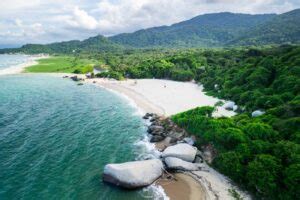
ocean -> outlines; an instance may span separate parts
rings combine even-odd
[[[103,183],[101,177],[104,165],[108,163],[116,163],[135,160],[151,156],[153,150],[147,142],[146,133],[146,125],[136,108],[126,99],[119,95],[93,85],[86,84],[79,86],[74,82],[68,79],[62,79],[61,76],[34,74],[19,74],[15,75],[0,75],[0,200],[23,199],[86,199],[90,200],[97,199],[106,199],[119,200],[128,199],[164,199],[163,194],[160,189],[152,186],[144,189],[128,191]],[[29,56],[13,55],[0,55],[0,70],[18,65],[28,61]]]

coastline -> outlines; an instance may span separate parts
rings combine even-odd
[[[222,199],[233,199],[228,190],[233,188],[245,199],[251,199],[249,195],[241,191],[236,187],[232,185],[229,179],[206,165],[206,171],[202,171],[194,173],[180,173],[180,175],[176,175],[177,179],[176,183],[170,183],[170,180],[165,181],[160,179],[155,182],[151,187],[155,189],[164,199],[187,199],[192,200],[201,198],[199,199],[214,199],[222,197]],[[170,116],[172,113],[172,108],[176,112],[180,112],[180,110],[189,108],[198,107],[192,104],[181,104],[182,102],[171,104],[169,96],[166,96],[165,104],[160,104],[154,100],[144,95],[150,92],[148,88],[138,88],[143,90],[142,93],[134,89],[136,85],[133,80],[123,81],[119,81],[97,78],[94,79],[85,79],[84,83],[92,84],[98,86],[125,97],[129,102],[131,104],[139,110],[139,114],[142,115],[148,112],[156,113],[162,116]],[[185,84],[172,81],[168,81],[168,87],[172,89],[171,83],[175,83],[177,88],[179,86],[178,90],[174,90],[171,94],[178,91],[183,91],[187,94],[184,99],[194,97],[194,92],[203,93],[202,89],[195,84],[189,83],[192,90],[187,89],[181,90],[180,85]],[[155,143],[150,143],[147,137],[143,143],[149,143],[145,144],[152,155],[156,154],[155,156],[159,155],[158,150],[155,145]],[[160,95],[166,91],[161,82],[166,80],[147,79],[146,82],[150,81],[150,83],[157,82],[163,92],[157,90],[157,88],[150,86],[149,88],[156,91]],[[204,95],[208,98],[199,106],[203,106],[207,105],[207,99],[213,99],[209,106],[220,100]],[[67,76],[74,76],[74,74],[60,73],[48,73],[51,75],[60,77],[64,75]],[[187,191],[183,196],[178,194],[183,190]],[[77,75],[78,77],[82,78],[86,77],[83,75]],[[220,116],[225,114],[221,112],[216,114]],[[233,112],[229,112],[229,117],[235,113]]]
[[[205,106],[213,106],[221,100],[207,95],[203,91],[203,87],[194,83],[188,82],[180,82],[167,80],[155,79],[142,79],[136,80],[130,79],[123,81],[118,81],[101,78],[94,78],[92,79],[86,79],[85,82],[94,84],[101,87],[120,93],[126,96],[130,99],[134,101],[136,105],[146,113],[155,113],[161,116],[167,117],[184,111],[198,107]],[[235,115],[235,112],[229,111],[222,107],[218,107],[218,110],[215,111],[214,116],[218,117],[225,116],[229,117]],[[225,104],[227,102],[222,100]]]
[[[184,104],[180,101],[175,102],[170,99],[175,92],[185,93],[185,99],[192,98],[196,96],[195,92],[201,93],[201,97],[205,95],[204,101],[200,102],[200,106],[207,106],[205,105],[213,106],[219,99],[208,96],[206,96],[202,90],[202,88],[192,83],[188,83],[188,88],[184,83],[172,81],[167,81],[169,88],[163,87],[165,80],[147,79],[138,80],[140,81],[136,85],[134,80],[118,81],[105,79],[96,78],[92,79],[86,79],[85,82],[101,87],[121,95],[134,103],[137,108],[142,111],[142,114],[149,113],[155,113],[161,116],[169,117],[174,112],[180,113],[184,109],[191,109],[196,107],[193,102],[187,102],[188,104]],[[250,195],[245,192],[240,190],[237,186],[233,185],[229,179],[207,165],[205,165],[205,171],[197,171],[178,173],[175,174],[177,182],[160,179],[155,182],[158,187],[162,187],[167,196],[172,199],[186,199],[190,200],[199,199],[219,199],[221,198],[227,200],[233,199],[229,191],[229,190],[233,189],[238,192],[243,199],[251,199]],[[228,111],[222,108],[216,111],[215,116],[231,116],[235,114],[233,111]],[[161,95],[165,104],[159,104],[155,98],[156,95]],[[157,144],[147,142],[158,151]],[[161,88],[159,92],[157,86],[153,87],[155,81]],[[143,88],[143,84],[140,83],[144,81],[149,85]],[[171,94],[165,91],[170,88],[172,90]],[[140,88],[136,89],[135,86],[140,85]],[[173,87],[179,87],[176,91]],[[185,85],[183,89],[179,86]],[[212,103],[207,101],[212,100]],[[173,82],[176,85],[172,85]],[[151,100],[151,94],[153,97]]]
[[[0,70],[0,76],[3,75],[10,75],[23,73],[25,69],[26,68],[30,66],[35,65],[38,63],[37,60],[46,58],[50,57],[47,55],[32,55],[34,56],[29,56],[28,61],[24,63],[19,64],[14,66],[11,66],[7,68]]]

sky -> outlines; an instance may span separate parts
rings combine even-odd
[[[156,26],[167,25],[186,20],[201,14],[220,12],[227,12],[257,14],[266,13],[283,13],[300,7],[300,0],[0,0],[0,47],[16,46],[28,43],[47,43],[77,39],[81,40],[99,34],[109,36],[127,32],[133,32],[137,30]]]

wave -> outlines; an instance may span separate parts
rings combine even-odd
[[[22,73],[26,67],[37,64],[37,60],[42,58],[46,58],[49,56],[29,56],[27,61],[23,63],[15,65],[8,66],[7,68],[1,69],[0,70],[0,76],[3,75],[9,75]]]
[[[161,156],[161,152],[157,150],[154,143],[150,143],[150,138],[145,129],[143,136],[142,134],[142,138],[135,142],[134,146],[138,147],[138,156],[134,159],[138,160],[142,160],[158,158]],[[161,186],[154,184],[151,185],[143,189],[143,193],[142,196],[147,198],[151,198],[157,200],[169,200],[169,198],[166,194],[164,190]],[[117,95],[126,101],[128,104],[130,106],[136,110],[137,111],[131,114],[134,116],[138,116],[142,117],[145,113],[145,111],[136,104],[135,101],[130,98],[126,95],[120,92],[98,85],[101,87]],[[148,126],[150,125],[150,121],[148,120],[144,120],[144,124],[146,128]],[[144,196],[145,192],[147,193],[149,192],[153,196]]]

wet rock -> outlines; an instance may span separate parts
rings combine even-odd
[[[155,125],[152,125],[148,127],[148,133],[153,134],[153,135],[157,133],[160,133],[164,132],[164,127]],[[158,135],[160,134],[156,134]]]
[[[156,142],[159,142],[165,139],[165,137],[163,136],[157,135],[153,135],[155,136],[151,137],[150,142],[152,143]]]
[[[154,115],[151,113],[146,113],[143,117],[143,119],[148,119],[152,117]]]

